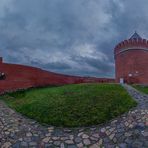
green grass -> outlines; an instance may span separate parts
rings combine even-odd
[[[134,89],[135,88],[140,91],[144,93],[148,94],[148,86],[136,85],[134,85]]]
[[[1,97],[10,107],[21,113],[42,123],[46,123],[51,125],[71,127],[84,126],[94,125],[98,124],[103,123],[125,112],[126,112],[137,104],[127,93],[122,86],[115,84],[79,84],[75,85],[68,85],[60,87],[46,88],[39,88],[22,91],[11,93]]]

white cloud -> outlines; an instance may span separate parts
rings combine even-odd
[[[108,59],[107,55],[106,55],[100,51],[97,50],[95,45],[86,43],[85,44],[79,45],[74,47],[73,51],[75,52],[72,52],[78,56],[85,58],[85,57],[88,58],[97,59],[101,61],[107,61]]]

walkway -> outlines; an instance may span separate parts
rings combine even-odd
[[[125,148],[127,147],[132,148],[144,148],[148,147],[148,96],[141,93],[129,86],[125,85],[124,87],[128,90],[131,95],[140,103],[136,108],[124,115],[115,119],[107,124],[93,127],[69,129],[65,128],[63,129],[57,128],[50,126],[51,127],[42,126],[33,120],[27,119],[9,108],[3,103],[5,102],[0,101],[0,144],[1,148],[6,148],[10,147],[17,148],[21,147],[22,148],[31,147],[38,148],[36,147],[43,148],[57,147],[64,148],[85,148],[83,147],[98,148],[103,146],[106,148],[112,148],[116,147]]]

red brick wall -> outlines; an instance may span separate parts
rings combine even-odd
[[[116,78],[116,82],[120,82],[120,78],[124,78],[125,82],[128,83],[146,84],[148,84],[148,48],[148,44],[147,40],[143,39],[143,40],[138,39],[140,40],[127,40],[122,42],[116,46],[115,51],[115,56]],[[120,52],[125,49],[130,49],[123,52]]]
[[[103,83],[114,82],[114,79],[97,78],[79,77],[63,75],[50,72],[37,68],[32,67],[28,66],[19,65],[15,64],[12,64],[0,63],[0,72],[4,72],[6,75],[6,79],[4,80],[0,80],[0,93],[2,93],[6,91],[11,91],[19,89],[23,89],[33,87],[43,86],[52,85],[62,85],[66,84],[83,83],[90,83],[98,82]]]

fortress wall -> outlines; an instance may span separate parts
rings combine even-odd
[[[0,66],[0,72],[4,72],[6,76],[6,79],[4,80],[0,80],[0,93],[6,92],[7,91],[11,91],[19,89],[24,89],[32,87],[39,87],[51,85],[61,85],[69,84],[88,83],[97,83],[95,82],[102,83],[113,83],[115,79],[97,78],[81,77],[64,75],[46,71],[38,68],[27,66],[15,64],[2,63],[1,61]]]

